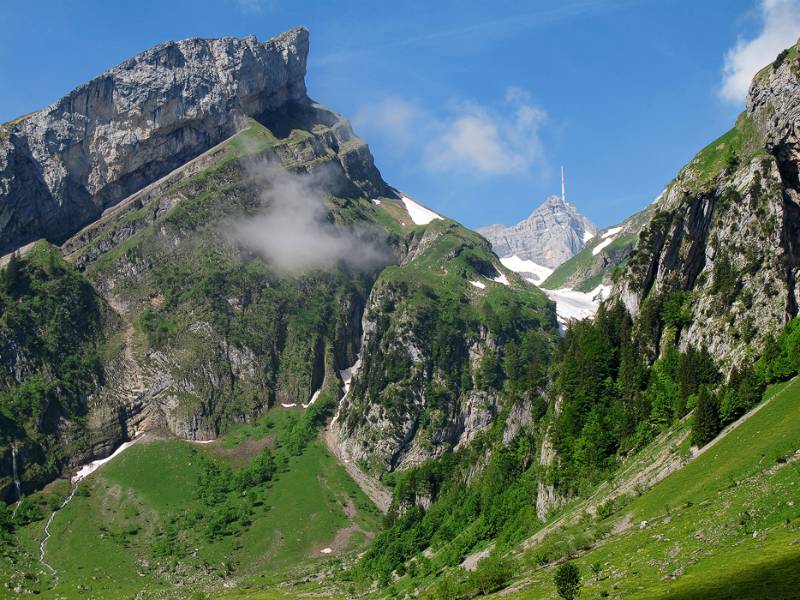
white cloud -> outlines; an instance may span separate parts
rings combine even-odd
[[[800,35],[800,0],[760,0],[759,7],[762,29],[755,38],[747,40],[739,38],[735,46],[726,53],[720,95],[723,99],[734,102],[740,102],[745,98],[753,76],[762,68],[774,60],[780,51],[794,44]]]
[[[500,175],[528,171],[541,157],[540,129],[547,117],[544,111],[532,103],[528,93],[518,88],[509,88],[504,99],[496,108],[463,101],[454,103],[442,114],[435,114],[422,108],[414,102],[401,98],[389,98],[359,111],[354,121],[357,130],[365,131],[370,137],[377,135],[383,137],[396,152],[413,153],[427,170],[438,172],[445,171],[469,172],[485,175]]]

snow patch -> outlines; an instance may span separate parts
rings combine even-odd
[[[586,243],[594,237],[594,236],[595,235],[588,231],[584,231],[583,236],[583,240],[584,244]]]
[[[370,201],[376,205],[380,205],[381,204],[381,200],[379,199],[373,199]]]
[[[79,468],[75,475],[70,479],[73,484],[77,483],[94,472],[105,464],[113,459],[141,439],[141,436],[122,444],[109,456],[105,458],[93,461]]]
[[[475,287],[480,289],[484,289],[486,286],[485,284],[477,280],[471,280],[473,281],[468,282]]]
[[[562,326],[567,326],[570,320],[580,320],[594,316],[600,302],[609,296],[612,287],[601,284],[588,293],[565,288],[554,290],[543,290],[556,304],[557,317]]]
[[[498,276],[493,279],[493,281],[500,283],[504,285],[509,286],[510,284],[505,274],[501,273]]]
[[[622,226],[616,226],[618,227],[613,227],[604,232],[601,237],[605,239],[611,236],[615,236],[617,234],[622,230]]]
[[[311,398],[308,403],[301,404],[304,409],[307,408],[315,403],[319,396],[321,392],[321,388],[314,392]]]
[[[191,443],[196,444],[207,444],[212,443],[217,440],[187,440]]]
[[[294,407],[298,404],[296,403],[281,403],[281,406],[285,408],[289,408]]]
[[[320,552],[322,554],[331,554],[332,552],[332,548],[328,547],[321,549]]]
[[[406,196],[402,196],[401,199],[409,215],[415,224],[420,225],[425,225],[436,219],[443,219],[440,215],[421,205],[412,199]]]
[[[592,249],[592,254],[595,256],[599,254],[602,250],[613,242],[615,238],[611,237],[605,239],[600,243]]]
[[[545,266],[538,264],[531,260],[522,259],[515,255],[500,258],[500,262],[507,268],[518,273],[533,276],[526,278],[530,281],[535,284],[541,283],[545,280],[552,274],[553,270]]]
[[[349,392],[350,387],[352,379],[357,373],[360,368],[362,357],[360,351],[355,362],[351,367],[344,369],[339,372],[343,382],[342,388],[345,395]]]

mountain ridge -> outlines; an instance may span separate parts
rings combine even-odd
[[[306,98],[305,77],[309,31],[299,27],[264,42],[258,42],[255,36],[214,40],[192,38],[176,42],[166,42],[139,54],[83,84],[48,107],[4,126],[0,147],[0,254],[5,254],[22,245],[43,237],[58,243],[100,215],[103,210],[237,132],[245,119]]]

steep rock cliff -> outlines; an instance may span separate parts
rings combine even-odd
[[[513,378],[531,395],[544,383],[544,373],[558,331],[553,306],[540,291],[502,267],[482,238],[450,221],[434,221],[412,239],[402,265],[385,268],[373,287],[364,315],[361,363],[339,408],[339,444],[350,458],[367,471],[375,474],[411,467],[468,443],[480,432],[489,429],[504,406],[504,377]]]
[[[122,442],[145,430],[169,431],[181,438],[207,440],[230,424],[255,418],[277,403],[306,404],[317,391],[339,389],[334,370],[353,362],[361,338],[361,317],[367,294],[382,265],[398,260],[392,250],[396,235],[385,223],[399,225],[369,198],[383,197],[388,206],[395,193],[383,182],[366,144],[353,133],[348,121],[306,97],[303,79],[308,32],[300,28],[260,45],[255,39],[196,40],[160,45],[80,88],[71,97],[90,98],[102,80],[123,86],[134,98],[122,95],[130,112],[146,105],[166,120],[148,130],[148,139],[126,145],[124,135],[114,151],[93,134],[89,136],[61,126],[71,120],[90,121],[98,126],[91,131],[132,135],[137,131],[132,112],[109,113],[100,101],[64,101],[11,127],[11,136],[0,136],[0,144],[40,130],[45,139],[62,135],[61,145],[87,158],[76,172],[57,168],[65,155],[42,145],[42,162],[68,179],[80,171],[87,180],[100,181],[114,157],[114,175],[93,191],[123,189],[110,181],[126,181],[122,195],[129,194],[79,231],[75,228],[103,208],[72,220],[65,215],[58,238],[73,234],[61,246],[61,252],[83,274],[65,265],[83,296],[73,301],[64,294],[70,310],[50,310],[47,333],[62,331],[78,341],[91,332],[91,338],[77,349],[96,358],[97,373],[87,372],[80,389],[61,392],[56,356],[42,355],[40,341],[26,332],[17,318],[10,333],[0,326],[0,394],[25,401],[9,403],[0,427],[0,497],[15,499],[11,480],[13,447],[25,492],[42,485],[77,465],[109,455]],[[379,248],[370,262],[333,264],[329,269],[279,273],[270,261],[233,235],[235,224],[259,217],[277,200],[263,196],[279,172],[298,181],[315,181],[320,226],[334,238],[357,236],[361,249]],[[146,155],[148,143],[163,160],[147,177],[118,175]],[[203,143],[173,152],[165,136],[191,136],[200,124],[210,127]],[[6,160],[4,209],[9,207],[21,173]],[[75,315],[102,313],[105,325],[75,332]],[[34,205],[17,203],[5,216],[9,238],[26,217],[14,211]],[[42,390],[43,407],[33,404],[34,415],[30,416],[28,389]],[[38,249],[25,248],[21,261],[42,260]],[[175,76],[189,78],[175,89],[158,87]],[[56,176],[54,188],[62,201],[69,198]],[[39,287],[30,290],[35,308],[43,299]],[[48,415],[36,421],[36,409]]]
[[[190,39],[164,43],[136,56],[79,87],[49,107],[6,125],[0,139],[0,255],[29,242],[43,237],[59,243],[117,202],[234,134],[248,116],[256,117],[306,99],[305,76],[308,47],[308,31],[300,27],[262,43],[255,38]]]
[[[658,314],[664,301],[680,292],[685,316],[676,330],[659,331],[652,352],[656,353],[661,335],[676,339],[681,347],[706,346],[728,369],[741,362],[797,313],[800,212],[800,187],[797,174],[800,161],[797,145],[800,66],[795,47],[757,75],[748,94],[747,107],[732,130],[701,151],[678,175],[654,207],[653,217],[641,232],[636,250],[611,296],[618,296],[633,315],[640,315],[638,322],[653,321],[649,315]]]

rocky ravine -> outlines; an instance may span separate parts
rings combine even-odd
[[[45,109],[6,125],[0,131],[0,256],[39,237],[59,243],[86,224],[96,219],[102,211],[237,132],[247,116],[257,116],[306,98],[305,77],[308,46],[308,30],[299,27],[263,43],[254,38],[191,39],[161,44],[98,76]]]

